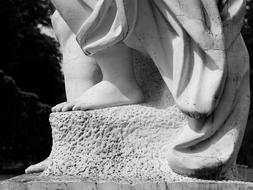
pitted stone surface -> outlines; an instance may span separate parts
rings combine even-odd
[[[99,181],[111,181],[125,183],[135,183],[149,181],[158,181],[162,180],[170,182],[176,181],[195,180],[190,178],[184,177],[176,174],[170,169],[167,161],[168,155],[174,139],[186,123],[186,119],[182,113],[174,106],[164,109],[153,108],[145,104],[141,105],[135,105],[116,107],[90,111],[83,112],[83,111],[59,113],[51,113],[50,120],[52,126],[53,140],[53,145],[49,165],[42,175],[47,176],[78,176],[85,177]],[[227,178],[232,179],[236,176],[236,170],[232,169],[227,173]]]
[[[167,109],[158,109],[150,107],[147,105],[132,105],[82,112],[53,113],[50,117],[50,121],[52,126],[53,140],[53,146],[51,156],[51,162],[48,168],[43,175],[55,175],[59,176],[66,175],[80,175],[78,176],[120,181],[125,180],[129,182],[137,180],[158,180],[165,176],[172,178],[171,173],[166,160],[166,151],[176,135],[182,127],[186,124],[186,120],[182,113],[174,106]],[[166,149],[162,148],[166,145]]]
[[[172,146],[173,140],[176,135],[186,124],[186,118],[175,105],[168,89],[162,79],[156,67],[150,59],[136,53],[134,57],[134,69],[137,80],[144,93],[146,104],[123,106],[94,110],[84,112],[82,111],[59,113],[53,113],[49,116],[52,128],[53,144],[52,151],[50,155],[50,164],[43,174],[45,176],[51,175],[60,176],[77,176],[88,177],[92,179],[119,181],[128,183],[132,183],[138,181],[157,181],[166,176],[169,181],[185,178],[172,172],[168,165],[167,161],[168,147]]]
[[[112,181],[126,183],[131,183],[146,182],[164,180],[169,182],[194,180],[194,179],[178,175],[169,168],[168,159],[173,142],[180,132],[187,124],[186,118],[174,104],[173,100],[157,69],[151,60],[135,53],[134,68],[138,82],[144,93],[146,103],[137,105],[129,105],[88,111],[84,111],[53,113],[49,116],[52,128],[53,145],[47,169],[43,172],[42,176],[77,176],[86,177],[100,181]],[[236,169],[231,168],[226,175],[226,179],[235,179],[236,175]]]

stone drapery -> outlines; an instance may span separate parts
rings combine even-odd
[[[245,9],[245,0],[92,0],[81,0],[83,6],[89,7],[92,11],[90,15],[81,26],[75,37],[86,55],[91,55],[96,53],[123,41],[127,46],[140,51],[151,57],[158,68],[174,99],[177,106],[188,116],[189,121],[175,143],[174,148],[168,157],[171,168],[175,171],[184,175],[202,176],[209,175],[225,168],[227,164],[233,162],[233,155],[237,153],[235,146],[246,124],[249,106],[249,77],[248,54],[240,33]]]

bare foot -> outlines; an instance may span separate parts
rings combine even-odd
[[[39,163],[34,165],[29,166],[25,171],[26,174],[35,173],[39,173],[44,171],[48,166],[49,158],[46,159]]]
[[[54,112],[61,112],[64,105],[68,103],[69,102],[63,102],[61,103],[60,103],[56,105],[53,107],[52,107],[51,111]]]
[[[75,100],[71,102],[66,102],[59,104],[52,108],[53,113],[54,112],[67,111],[75,110],[73,111],[82,110],[95,109],[109,107],[124,105],[130,104],[134,104],[142,102],[143,98],[143,94],[139,88],[136,84],[127,84],[125,83],[121,85],[123,86],[117,86],[112,83],[108,81],[101,81],[101,82],[95,85],[83,93],[80,97]]]

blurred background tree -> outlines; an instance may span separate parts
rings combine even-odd
[[[16,169],[21,171],[30,164],[40,161],[49,155],[51,146],[51,131],[48,119],[50,112],[50,107],[55,104],[64,100],[64,87],[59,63],[61,59],[61,55],[58,51],[58,43],[51,37],[42,32],[41,28],[51,27],[50,16],[53,10],[49,0],[5,0],[0,2],[0,25],[1,23],[0,38],[1,43],[0,50],[0,88],[0,103],[1,107],[0,122],[0,171],[6,171]]]
[[[62,97],[63,92],[62,80],[59,67],[60,55],[57,49],[57,43],[52,38],[45,34],[41,33],[40,26],[49,27],[51,22],[50,19],[50,15],[51,5],[48,0],[6,0],[0,2],[0,18],[1,28],[0,32],[1,48],[1,60],[0,67],[4,72],[4,73],[13,77],[17,83],[18,86],[23,90],[36,93],[43,102],[53,105],[61,101],[60,97]]]

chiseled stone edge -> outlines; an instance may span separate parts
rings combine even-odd
[[[2,182],[0,182],[0,190],[30,190],[34,189],[39,190],[67,190],[71,189],[80,190],[199,190],[246,190],[253,189],[253,183],[248,182],[236,181],[217,181],[203,180],[195,181],[197,180],[189,181],[162,182],[156,182],[133,184],[121,184],[113,182],[100,182],[88,181],[87,179],[78,177],[42,177],[38,174],[31,175],[24,175],[18,176]]]

